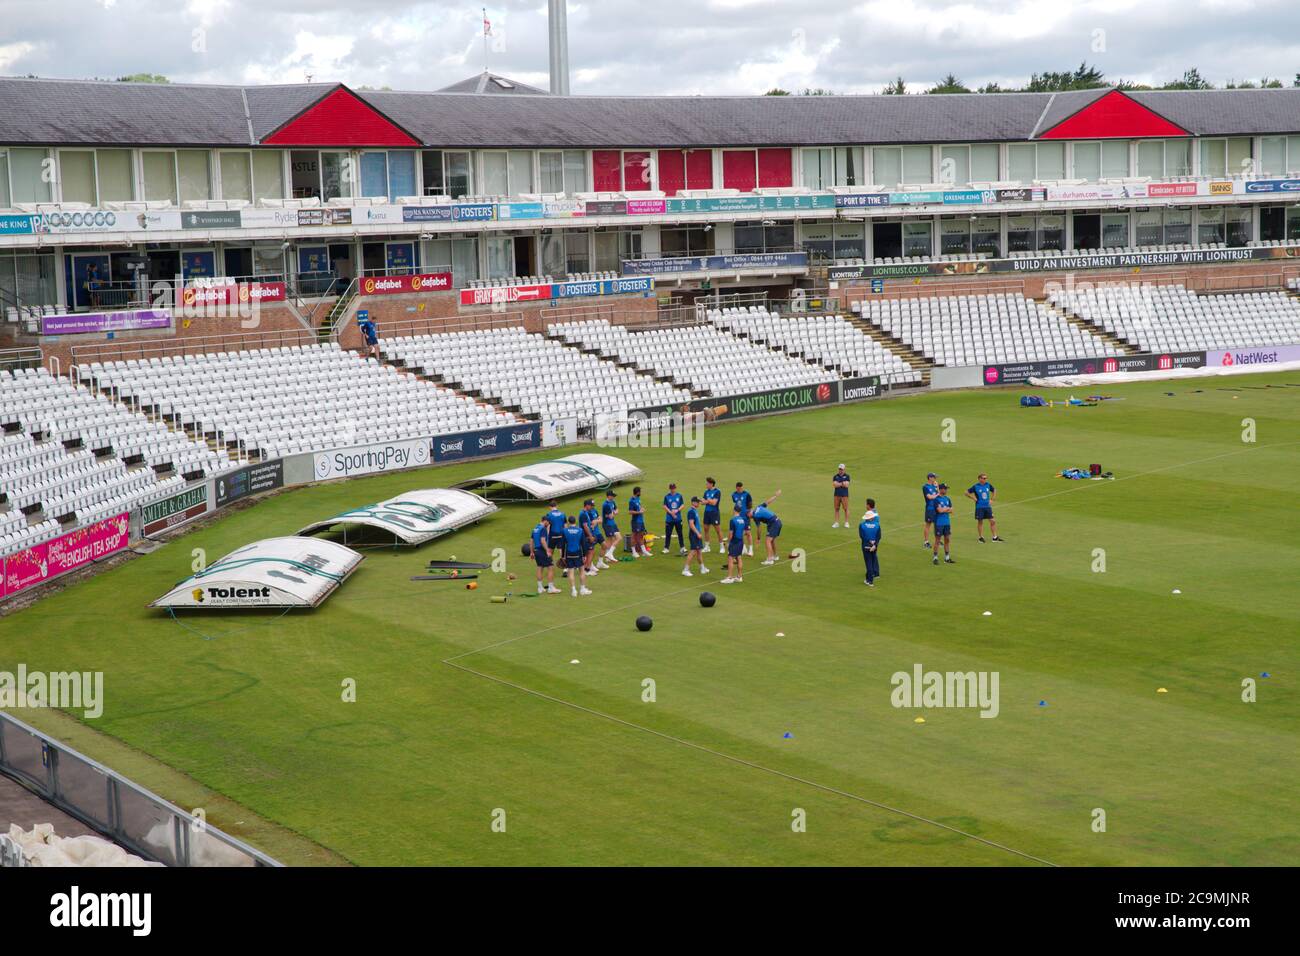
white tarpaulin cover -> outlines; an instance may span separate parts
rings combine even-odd
[[[499,509],[497,505],[469,491],[437,488],[410,491],[388,500],[350,510],[307,526],[298,532],[298,536],[309,536],[342,525],[360,525],[385,531],[393,535],[400,541],[410,545],[418,545],[474,522]]]
[[[624,460],[604,454],[584,453],[501,471],[460,482],[456,487],[480,489],[489,496],[504,500],[545,500],[564,497],[642,477],[642,470]],[[512,499],[508,497],[511,489],[524,492],[525,497]]]
[[[154,607],[224,608],[241,607],[317,607],[359,566],[364,556],[349,548],[327,540],[302,537],[281,537],[257,541],[227,555],[204,570],[181,582],[149,606]]]
[[[1074,375],[1045,378],[1029,378],[1028,383],[1037,387],[1062,387],[1075,388],[1091,385],[1121,384],[1144,381],[1155,381],[1202,378],[1279,371],[1300,371],[1300,360],[1266,365],[1254,365],[1223,367],[1215,366],[1126,373],[1098,373],[1090,375]]]

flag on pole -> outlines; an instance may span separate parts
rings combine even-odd
[[[486,14],[486,10],[484,7],[483,14],[483,36],[491,36],[491,23]]]

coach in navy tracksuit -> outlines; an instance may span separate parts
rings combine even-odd
[[[876,512],[874,499],[866,499],[867,510],[858,526],[858,530],[862,546],[866,572],[864,582],[870,587],[874,587],[874,580],[880,576],[878,549],[882,536],[880,520]]]

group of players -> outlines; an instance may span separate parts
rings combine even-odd
[[[592,594],[586,583],[617,561],[619,544],[632,559],[652,558],[641,486],[635,486],[627,504],[631,530],[625,537],[619,527],[620,511],[615,490],[609,488],[599,509],[589,497],[576,515],[566,515],[555,500],[533,529],[525,553],[535,558],[537,593],[563,593],[555,583],[555,567],[561,565],[574,597]],[[770,505],[782,493],[778,490],[758,504],[742,482],[736,482],[724,543],[721,490],[710,476],[703,494],[686,499],[672,482],[662,500],[664,531],[661,554],[671,554],[674,533],[684,560],[682,576],[711,573],[704,559],[716,543],[718,555],[726,552],[726,574],[721,584],[742,583],[744,558],[752,555],[757,526],[763,527],[767,553],[762,565],[774,565],[780,558],[776,548],[783,524]],[[951,553],[951,516],[954,509],[948,485],[929,472],[922,487],[925,506],[922,547],[932,552],[932,563],[938,566],[940,545],[947,564],[956,563]],[[874,499],[869,498],[858,528],[866,569],[864,583],[871,587],[880,575],[878,553],[882,532]],[[978,540],[985,543],[984,520],[989,522],[992,542],[1001,542],[992,508],[997,491],[982,472],[965,494],[974,501]],[[834,527],[852,527],[849,511],[850,476],[842,463],[833,477]]]
[[[648,516],[640,485],[635,487],[626,505],[630,521],[628,536],[619,530],[620,511],[615,490],[609,488],[598,511],[594,499],[587,498],[578,514],[566,516],[555,499],[533,530],[525,551],[535,559],[538,593],[563,593],[555,583],[555,568],[558,563],[568,577],[573,597],[592,594],[586,583],[616,562],[619,543],[632,559],[652,558],[647,529]],[[712,552],[715,543],[720,556],[725,550],[727,571],[720,584],[742,583],[744,556],[753,556],[757,525],[762,527],[766,544],[765,566],[779,561],[776,542],[782,531],[782,522],[770,505],[781,494],[780,489],[758,503],[742,482],[736,482],[724,546],[722,492],[714,478],[708,477],[703,494],[686,499],[675,483],[670,483],[662,501],[664,532],[661,554],[671,554],[674,533],[684,562],[681,574],[687,577],[710,573],[703,556]]]

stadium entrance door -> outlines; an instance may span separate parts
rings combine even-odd
[[[875,223],[872,227],[872,254],[874,258],[902,257],[902,223]]]

